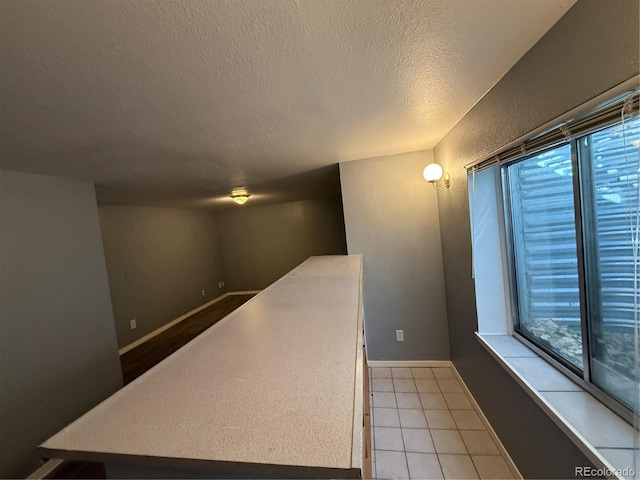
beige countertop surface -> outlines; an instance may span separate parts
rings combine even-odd
[[[137,457],[278,465],[350,469],[356,456],[352,450],[359,448],[353,410],[357,410],[358,359],[362,259],[360,255],[310,258],[188,344],[43,443],[38,450],[41,456],[73,459],[116,460],[121,455],[129,461]]]

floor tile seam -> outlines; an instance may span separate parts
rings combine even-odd
[[[373,398],[373,389],[369,393],[370,423],[370,431],[372,451],[375,452],[375,436],[374,432],[375,422]],[[373,370],[368,366],[369,381],[369,385],[372,389],[373,383]],[[372,452],[372,461],[375,465],[374,455]],[[377,472],[372,472],[372,474],[375,473],[374,477],[377,476]]]
[[[427,430],[428,435],[432,445],[433,445],[434,451],[435,454],[435,445],[432,434],[431,433],[431,429],[427,428],[428,429],[419,429],[422,430]]]
[[[439,458],[436,452],[434,451],[433,453],[417,452],[408,452],[411,453],[422,453],[428,455],[434,455],[436,456],[436,460],[438,464],[442,478],[444,479],[444,472]],[[409,476],[411,480],[411,473],[409,470]],[[419,479],[414,479],[417,480],[421,480]]]
[[[434,444],[433,443],[433,439],[430,440],[432,440],[432,444],[434,445],[434,451],[433,453],[425,452],[408,452],[405,445],[405,457],[407,465],[407,469],[408,475],[410,480],[421,480],[419,479],[412,479],[410,467],[409,466],[408,457],[407,453],[416,453],[431,454],[436,455],[436,460],[440,469],[441,474],[444,480],[444,475],[443,470],[438,457],[437,456],[437,452],[435,452],[435,444]],[[403,438],[403,446],[404,444],[404,436]]]
[[[446,404],[446,399],[444,399],[444,397],[441,392],[421,392],[425,394],[438,393],[442,396],[443,400],[445,400],[445,405],[447,405],[447,407],[446,409],[440,408],[425,408],[424,404],[422,403],[422,399],[420,395],[420,393],[418,393],[419,399],[423,410],[445,410],[449,411],[450,410],[448,406],[448,404]]]
[[[483,454],[477,453],[476,454],[476,455],[480,455],[498,457],[502,457],[502,456],[499,450],[491,438],[491,442],[494,446],[496,448],[497,454],[481,453]],[[466,441],[464,437],[461,435],[464,444],[466,449],[470,456],[471,455],[473,454],[470,451]],[[471,431],[469,430],[464,430],[467,431]]]
[[[377,478],[377,470],[375,449],[372,449],[372,465],[371,472],[372,480]]]
[[[456,378],[436,378],[436,383],[438,387],[442,393],[464,393]],[[448,380],[454,380],[458,385],[460,389],[459,391],[449,392],[444,392],[442,389],[441,382]]]
[[[422,410],[426,420],[425,410],[445,411],[449,412],[456,411],[475,411],[472,403],[471,408],[451,408],[444,398],[447,408],[425,408],[420,397],[420,393],[438,393],[444,397],[444,393],[455,394],[461,394],[471,402],[465,391],[459,392],[421,392],[417,391],[416,379],[412,374],[413,383],[416,388],[416,392],[399,392],[395,390],[395,384],[392,377],[393,392],[377,392],[380,393],[394,393],[394,397],[396,401],[396,407],[375,407],[378,408],[385,408],[397,410],[399,418],[399,410]],[[421,407],[421,409],[401,407],[397,406],[398,402],[397,393],[414,393],[418,395]],[[454,430],[459,432],[466,431],[476,432],[481,431],[487,431],[483,424],[483,429],[461,429],[456,425],[456,429],[434,429],[429,427],[427,422],[427,428],[413,427],[404,427],[401,425],[398,427],[382,427],[385,428],[394,428],[420,430],[428,430],[435,449],[435,443],[431,434],[431,430],[450,431]],[[434,452],[437,455],[465,455],[471,458],[472,464],[475,471],[479,478],[481,478],[473,460],[473,456],[470,452],[464,439],[460,433],[467,454],[441,454]],[[407,452],[403,436],[401,431],[407,469],[410,475],[407,453],[427,453],[425,452]],[[504,459],[501,453],[498,450],[498,454],[475,454],[475,456],[500,457]],[[433,375],[439,388],[440,388],[439,380],[456,380],[455,376],[451,378],[438,378]],[[438,456],[439,466],[444,477],[444,471]],[[425,380],[429,378],[418,378]],[[406,378],[397,378],[401,380]]]
[[[402,426],[400,429],[400,435],[402,440],[403,448],[404,455],[407,474],[407,478],[411,479],[411,474],[410,472],[408,459],[404,437],[402,433]],[[397,404],[397,398],[394,391],[394,398],[395,396],[396,398],[396,406]],[[399,412],[397,412],[398,414],[398,419],[399,417]],[[395,384],[394,386],[394,390],[395,390]]]
[[[396,409],[399,410],[401,409],[398,405],[399,400],[398,399],[397,393],[414,393],[412,392],[395,392],[394,390],[394,396],[396,400]],[[402,408],[403,410],[406,409],[412,409],[410,408]],[[422,406],[421,402],[420,405]],[[415,385],[415,380],[414,383]],[[399,416],[399,411],[398,414]]]
[[[411,470],[409,467],[409,458],[407,453],[422,453],[429,454],[429,452],[409,452],[407,448],[402,430],[426,430],[433,446],[433,455],[436,455],[436,460],[438,463],[438,467],[444,479],[444,471],[439,458],[438,458],[433,437],[427,423],[427,428],[399,427],[387,427],[390,428],[400,428],[400,435],[402,439],[402,443],[407,470],[407,474],[410,480],[412,479]],[[396,392],[394,387],[394,395],[396,399],[396,404],[397,406],[398,398],[396,393],[414,393],[412,392]],[[419,409],[402,409],[405,410],[422,410],[426,423],[426,416],[424,413],[424,408]],[[400,407],[396,407],[398,418],[400,417]],[[422,402],[420,402],[420,406],[423,407]],[[414,383],[415,385],[415,378],[413,378]],[[377,469],[376,474],[377,476]]]
[[[472,457],[489,457],[494,458],[500,456],[501,458],[501,455],[497,455],[481,454],[471,454]]]
[[[407,450],[406,453],[419,454],[432,455],[436,455],[436,454],[435,450],[430,452],[421,451]]]
[[[470,455],[470,453],[462,435],[460,435],[459,430],[453,430],[439,429],[435,429],[433,430],[449,432],[454,431],[458,432],[459,436],[462,441],[464,448],[467,453],[466,454]],[[435,440],[434,442],[434,448],[435,446]]]
[[[422,430],[450,431],[469,432],[480,432],[482,431],[487,432],[487,429],[469,429],[449,428],[417,427],[390,426],[378,425],[374,425],[374,427],[381,428],[390,428]],[[631,447],[599,447],[601,448],[605,448],[625,450],[635,450]]]
[[[438,429],[426,427],[427,428],[421,427],[409,427],[397,426],[399,427],[394,426],[374,425],[375,428],[391,428],[398,429],[419,430],[432,430],[453,431],[461,431],[457,429],[448,429],[440,428]],[[480,430],[463,430],[466,431],[482,431]]]
[[[413,376],[415,377],[411,377],[415,380],[435,380],[435,377],[417,377]]]
[[[415,379],[414,377],[414,385],[417,391],[413,392],[397,392],[400,393],[419,393],[417,394],[424,393],[442,393],[440,394],[447,393],[464,393],[462,390],[458,392],[443,392],[439,384],[437,379],[432,379],[436,382],[437,388],[437,390],[423,391],[419,390],[418,385],[416,381],[419,380],[433,380],[431,379],[423,378]],[[395,389],[395,383],[394,385],[394,391]]]
[[[391,367],[391,378],[397,378],[398,380],[405,379],[413,378],[413,372],[410,377],[401,377],[399,376],[397,377],[393,375],[393,369],[396,368],[406,368],[404,367]]]
[[[371,426],[371,433],[370,431],[371,437],[372,449],[375,450],[375,434],[374,436],[375,420],[374,411],[375,407],[373,407],[373,395],[371,398],[370,414],[371,422],[370,428]]]
[[[403,444],[403,450],[397,450],[379,449],[375,449],[375,451],[391,452],[400,453],[400,452],[404,453],[405,463],[407,470],[408,477],[410,476],[409,471],[408,460],[406,454],[407,453],[404,449],[404,442]],[[377,476],[377,464],[376,466],[376,478],[380,478],[378,477]]]
[[[479,480],[480,479],[481,479],[480,473],[479,472],[474,462],[473,463],[473,458],[471,454],[469,453],[465,454],[442,454],[445,455],[455,455],[468,456],[470,459],[474,470]],[[444,476],[444,471],[443,473],[443,478]]]
[[[486,432],[487,430],[483,428],[482,430],[476,429],[462,428],[464,429],[457,428],[453,429],[441,428],[429,428],[432,430],[445,430],[449,431],[453,430],[469,432],[475,432],[484,431]]]
[[[473,461],[473,456],[481,456],[494,458],[499,457],[506,461],[500,452],[496,454],[489,454],[485,453],[471,454],[463,437],[461,436],[467,453],[463,454],[450,454],[434,452],[433,454],[440,455],[465,455],[470,457],[475,471],[480,479],[480,475],[475,464]],[[438,429],[429,427],[425,428],[415,427],[386,427],[389,428],[412,429],[428,430],[435,449],[435,443],[431,434],[432,430],[450,431],[454,430],[459,432],[468,431],[472,432],[487,431],[484,426],[480,429],[470,429],[468,428],[462,429],[456,426],[456,429],[444,429],[442,428]],[[447,409],[441,409],[435,408],[425,409],[421,402],[423,413],[423,415],[425,410],[446,411],[450,412],[455,411],[475,411],[475,408],[450,408],[447,403]],[[468,395],[464,392],[393,392],[397,402],[397,396],[395,393],[418,393],[418,397],[420,393],[462,393],[468,400]],[[405,446],[405,456],[407,463],[407,468],[409,468],[407,453],[419,453],[430,454],[427,452],[411,452],[407,451]],[[406,410],[412,408],[390,407],[385,408],[392,408],[396,410]],[[439,466],[444,477],[442,465],[438,457]],[[620,447],[620,449],[627,449],[629,448]],[[404,436],[403,438],[403,447],[404,445]],[[416,379],[414,377],[414,384]],[[412,410],[418,410],[417,408]],[[410,471],[408,475],[411,475]]]
[[[495,457],[498,456],[502,458],[508,466],[507,459],[504,458],[500,450],[491,437],[488,432],[485,425],[483,424],[483,430],[472,430],[466,429],[464,430],[458,429],[459,432],[464,431],[486,431],[490,438],[492,443],[496,449],[498,453],[496,454],[481,454],[483,455]],[[475,413],[475,408],[473,407],[474,399],[469,397],[463,389],[463,394],[467,399],[471,405],[472,409],[454,409],[460,411],[460,410],[467,411],[474,411]],[[480,475],[476,467],[471,456],[473,466],[476,471],[479,479]],[[465,447],[469,450],[463,436],[463,442],[465,443]],[[470,456],[472,455],[469,451]],[[455,423],[455,418],[454,421]]]

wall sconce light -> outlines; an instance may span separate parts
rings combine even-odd
[[[436,190],[440,190],[445,188],[449,188],[450,184],[450,176],[448,172],[443,174],[443,168],[439,165],[435,163],[432,163],[425,168],[423,172],[423,176],[425,180],[431,183]],[[442,185],[439,186],[438,183],[442,178]]]
[[[244,205],[248,200],[250,196],[245,189],[240,189],[242,190],[234,190],[230,196],[233,201],[237,204],[240,205]]]

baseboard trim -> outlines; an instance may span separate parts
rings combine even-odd
[[[496,445],[515,479],[522,480],[523,478],[520,472],[489,422],[464,381],[454,365],[452,363],[451,367],[454,374],[468,397],[469,398],[474,409],[480,418],[490,436]]]
[[[420,360],[410,361],[376,361],[368,360],[367,363],[369,367],[385,367],[408,368],[412,367],[415,368],[442,368],[451,367],[452,365],[451,361]]]
[[[257,290],[255,291],[240,291],[228,292],[194,309],[175,319],[133,342],[118,350],[120,356],[137,347],[166,330],[172,327],[193,315],[209,307],[219,301],[231,295],[256,294],[261,291]]]
[[[26,480],[35,480],[51,478],[58,468],[61,467],[65,460],[59,459],[48,459],[43,465],[26,477]]]

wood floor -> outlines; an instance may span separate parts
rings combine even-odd
[[[164,331],[137,347],[120,356],[123,375],[125,385],[129,383],[170,355],[253,297],[255,295],[249,294],[247,295],[230,295],[218,301],[209,307],[195,314],[172,327]]]

